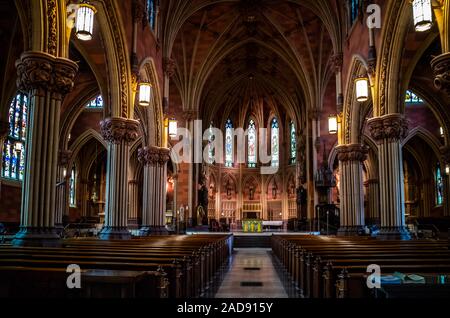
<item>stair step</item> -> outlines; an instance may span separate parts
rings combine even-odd
[[[243,236],[234,236],[234,247],[239,248],[271,248],[271,237],[269,236],[255,235],[247,235]]]

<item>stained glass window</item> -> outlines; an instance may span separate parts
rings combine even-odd
[[[147,0],[147,10],[149,21],[150,26],[152,30],[154,30],[156,25],[156,1],[154,0]]]
[[[273,118],[272,122],[271,123],[271,154],[272,158],[271,165],[275,167],[279,166],[279,124],[277,118]]]
[[[424,101],[414,93],[411,91],[409,90],[406,92],[405,101],[408,104],[420,103],[423,103]]]
[[[443,203],[443,191],[444,191],[442,174],[441,171],[440,164],[438,163],[436,167],[436,172],[435,176],[436,180],[435,179],[436,187],[436,204],[438,205],[442,205]]]
[[[226,137],[225,145],[226,149],[225,154],[225,166],[228,167],[233,167],[234,160],[233,159],[234,155],[233,146],[233,124],[230,118],[226,121],[225,130],[225,139]]]
[[[23,180],[25,171],[25,146],[28,109],[28,96],[22,93],[18,93],[10,105],[9,114],[9,134],[3,146],[2,176],[6,178],[18,180]]]
[[[69,203],[71,207],[76,207],[76,176],[75,167],[73,167],[71,171],[71,173],[69,183]]]
[[[98,95],[98,96],[90,101],[86,106],[86,108],[93,109],[98,109],[103,108],[103,100],[101,95]]]
[[[213,124],[211,123],[209,128],[208,137],[208,162],[209,164],[213,164],[215,160],[215,152],[212,143],[214,142],[215,138],[213,131]]]
[[[354,25],[352,24],[357,20],[359,13],[360,8],[360,4],[361,0],[349,0],[350,18],[350,25]]]
[[[255,122],[252,118],[249,122],[248,129],[248,167],[253,168],[255,168],[257,164],[257,137],[256,126]]]
[[[293,121],[291,121],[290,124],[290,164],[295,164],[296,162],[297,145],[296,134],[296,130],[295,125]]]

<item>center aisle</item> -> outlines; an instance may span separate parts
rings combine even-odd
[[[287,298],[288,296],[278,275],[272,261],[270,249],[258,248],[243,248],[234,250],[233,258],[231,268],[225,277],[215,297],[218,298]]]

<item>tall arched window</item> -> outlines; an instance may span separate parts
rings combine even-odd
[[[71,207],[76,207],[76,174],[75,167],[76,166],[72,167],[69,182],[69,203]]]
[[[233,137],[233,124],[230,118],[226,121],[225,128],[225,139],[226,137],[225,144],[225,166],[228,167],[233,167],[234,160]]]
[[[441,164],[437,163],[436,168],[435,178],[436,190],[436,204],[438,205],[442,205],[443,203],[443,191],[444,191],[442,174],[440,165]]]
[[[255,168],[257,164],[257,137],[256,126],[255,122],[252,118],[249,122],[248,129],[248,167],[253,168]]]
[[[296,163],[297,145],[296,134],[296,130],[295,125],[293,121],[290,121],[289,127],[290,129],[290,164],[294,164]]]
[[[147,0],[147,12],[150,26],[152,30],[155,30],[156,24],[156,0]]]
[[[91,109],[98,109],[103,108],[103,100],[101,95],[98,95],[98,96],[90,101],[86,106],[86,108]]]
[[[6,178],[18,180],[23,180],[25,169],[25,146],[27,125],[28,105],[28,96],[22,93],[18,93],[11,103],[9,111],[9,133],[3,148],[2,176]]]
[[[213,131],[213,123],[211,123],[209,128],[208,131],[208,162],[209,164],[213,164],[215,160],[215,152],[212,143],[214,142],[215,138]]]
[[[271,124],[271,155],[272,157],[271,164],[274,168],[275,167],[279,166],[279,124],[277,118],[273,118]]]

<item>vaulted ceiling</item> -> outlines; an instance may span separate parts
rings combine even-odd
[[[333,43],[339,42],[329,34],[336,34],[336,30],[327,26],[338,28],[338,23],[332,24],[328,22],[336,16],[327,1],[248,0],[210,1],[198,0],[183,8],[178,21],[183,21],[177,29],[170,54],[176,65],[174,80],[176,88],[171,90],[171,95],[178,94],[185,110],[191,109],[198,110],[206,121],[220,117],[222,121],[233,113],[241,123],[252,111],[252,105],[262,101],[275,113],[281,116],[286,115],[296,119],[305,114],[307,108],[320,107],[323,95],[332,73],[331,57],[334,53]],[[171,12],[176,12],[174,3]]]

